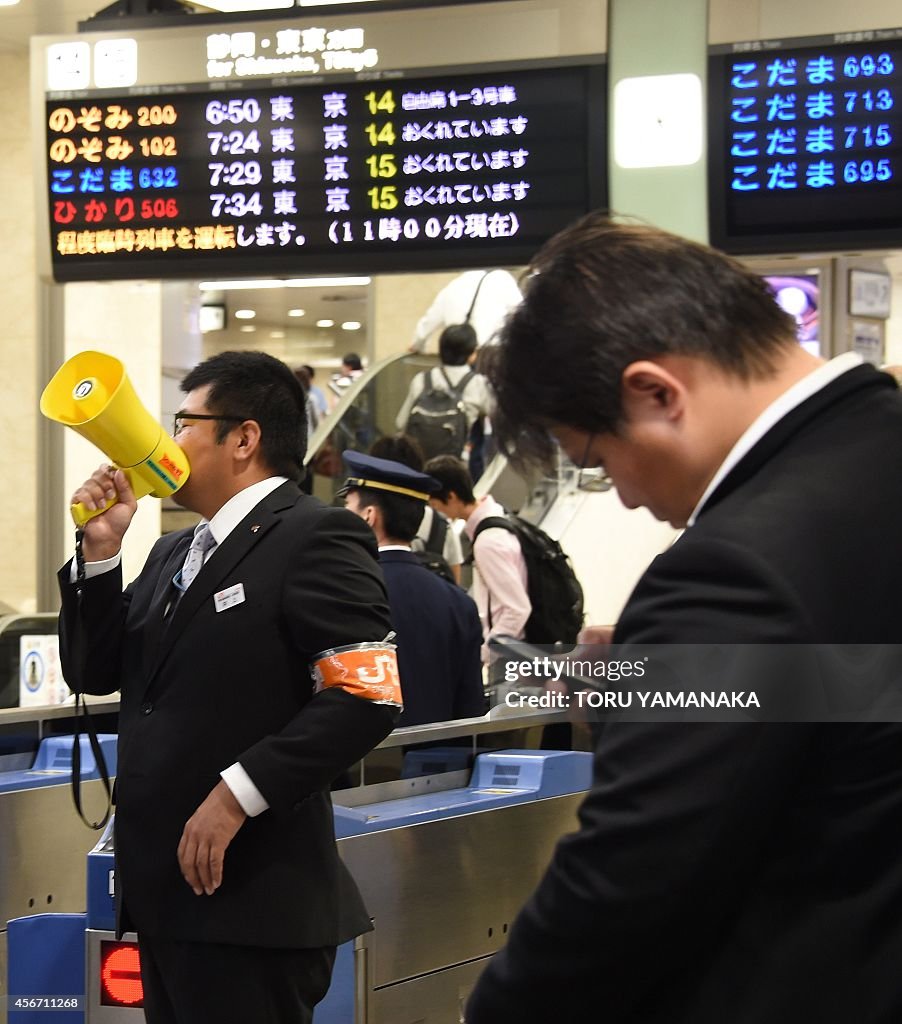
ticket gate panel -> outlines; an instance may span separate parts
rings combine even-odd
[[[84,1016],[85,967],[85,914],[40,914],[10,921],[8,925],[8,1024],[82,1024]]]
[[[128,986],[123,993],[130,1003],[113,1005],[109,990],[104,991],[102,976],[104,972],[104,958],[113,948],[124,949],[138,941],[135,933],[126,933],[121,943],[116,940],[114,932],[89,928],[82,936],[85,953],[87,975],[85,1024],[141,1024],[144,1020],[143,1001],[131,1002],[138,990],[136,983],[140,981],[135,968],[137,956],[114,968],[118,980]]]
[[[47,737],[40,744],[33,764],[29,768],[0,772],[0,794],[17,791],[71,783],[73,738],[69,736]],[[81,760],[80,778],[85,781],[101,779],[101,775],[87,736],[81,736],[79,745]],[[107,767],[108,774],[111,778],[116,773],[117,735],[101,734],[97,736]]]

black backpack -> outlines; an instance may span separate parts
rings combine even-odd
[[[423,566],[450,583],[458,585],[450,566],[443,554],[445,541],[449,525],[447,518],[437,511],[433,511],[433,516],[428,537],[425,542],[415,537],[410,547]]]
[[[490,516],[481,521],[477,527],[473,539],[473,544],[483,531],[490,528],[503,528],[516,536],[525,560],[528,584],[527,588],[532,610],[525,627],[525,638],[528,643],[547,645],[556,643],[575,644],[584,619],[583,592],[569,558],[557,542],[540,528],[513,514],[508,513],[504,516]]]
[[[456,387],[452,385],[443,367],[438,367],[428,371],[423,390],[417,398],[409,416],[406,430],[420,445],[427,459],[440,455],[461,455],[469,433],[469,426],[461,395],[475,373],[471,370],[464,376]],[[443,375],[445,383],[445,388],[437,387],[435,377],[436,369]]]

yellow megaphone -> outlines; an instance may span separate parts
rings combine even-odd
[[[86,351],[73,356],[56,373],[43,391],[40,401],[40,410],[47,418],[71,427],[98,447],[125,473],[137,499],[149,494],[161,499],[177,491],[188,479],[190,468],[185,453],[151,416],[133,390],[122,363],[114,357],[97,351]],[[81,502],[71,506],[72,517],[79,527],[104,510],[88,510]]]

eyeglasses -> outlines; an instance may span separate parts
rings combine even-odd
[[[185,425],[186,421],[219,421],[241,423],[252,417],[232,415],[198,414],[192,414],[188,412],[179,412],[174,415],[173,422],[173,436],[178,435]]]
[[[613,481],[601,466],[596,468],[579,468],[576,485],[577,490],[585,492],[604,492],[610,490],[613,486]]]
[[[596,434],[590,434],[587,440],[585,450],[578,466],[578,472],[576,486],[577,490],[587,492],[604,492],[610,490],[613,486],[613,481],[603,467],[586,467],[590,449]]]

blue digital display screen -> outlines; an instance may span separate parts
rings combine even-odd
[[[740,43],[711,48],[709,56],[709,207],[712,244],[733,253],[827,251],[897,245],[902,224],[902,29],[845,33],[826,38]]]

